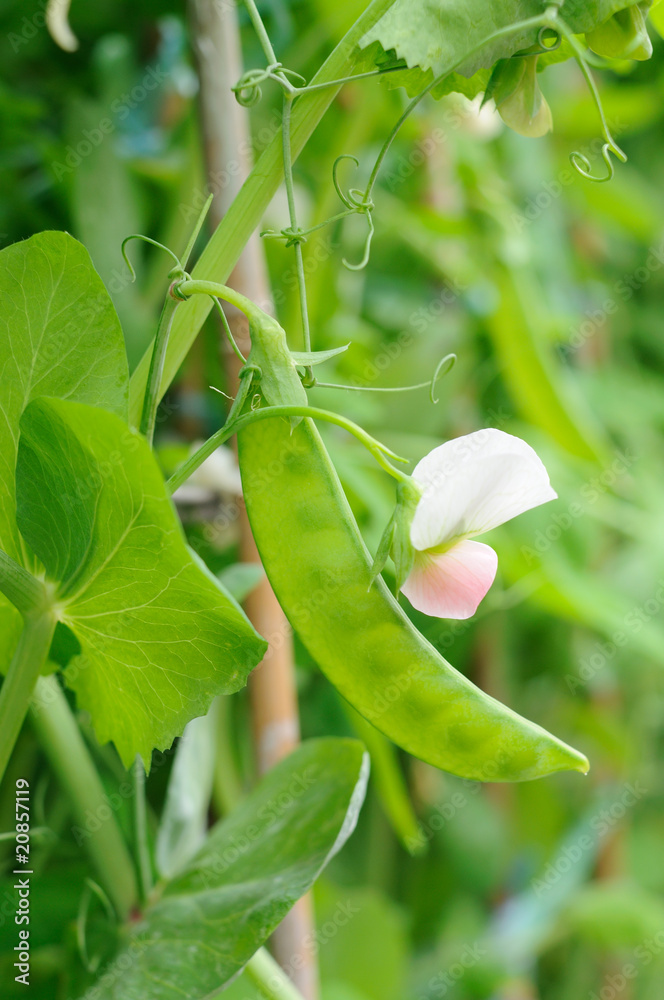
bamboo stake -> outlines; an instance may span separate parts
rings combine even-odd
[[[219,4],[212,0],[190,0],[193,19],[193,42],[199,69],[201,122],[207,169],[215,196],[210,213],[211,222],[216,228],[252,168],[252,148],[246,110],[238,104],[230,88],[242,75],[241,46],[235,4]],[[255,627],[271,643],[266,657],[250,676],[250,692],[257,770],[262,775],[291,751],[299,741],[299,723],[291,629],[268,582],[265,578],[246,600],[246,610]],[[306,1000],[318,1000],[318,972],[314,954],[305,942],[313,940],[313,916],[310,898],[305,896],[290,912],[273,936],[272,943],[276,958]],[[253,234],[227,283],[269,311],[271,295],[263,249],[258,234]],[[236,341],[246,357],[249,350],[249,330],[246,316],[231,307],[226,307],[229,323]],[[260,562],[247,518],[243,511],[240,520],[242,561]],[[237,385],[238,360],[224,343],[226,369],[231,387]]]

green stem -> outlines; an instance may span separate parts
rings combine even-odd
[[[39,678],[31,709],[31,721],[62,787],[70,799],[83,842],[91,857],[100,879],[120,918],[125,919],[136,905],[138,897],[133,864],[102,783],[66,698],[56,678],[51,676]]]
[[[259,226],[269,203],[277,191],[282,178],[283,150],[281,136],[277,133],[265,150],[201,255],[193,271],[193,278],[227,280],[252,232]],[[313,79],[311,85],[316,86],[347,76],[355,66],[358,41],[383,15],[393,4],[395,0],[373,0],[339,43]],[[168,345],[159,395],[163,395],[182,363],[212,306],[210,298],[199,296],[187,309],[176,313]],[[299,98],[293,110],[291,122],[291,148],[293,160],[297,157],[334,99],[338,88],[331,86]],[[150,347],[134,372],[130,384],[130,420],[135,427],[140,419],[152,352]]]
[[[134,833],[136,854],[140,879],[142,897],[144,901],[148,899],[153,886],[152,869],[148,839],[147,810],[145,784],[145,769],[141,757],[137,756],[133,766],[134,798]]]
[[[411,477],[392,466],[385,456],[390,457],[397,461],[407,461],[391,451],[356,424],[339,414],[314,407],[293,405],[282,405],[256,410],[229,421],[205,442],[169,480],[166,485],[172,495],[214,451],[234,434],[238,433],[251,424],[266,419],[295,416],[321,420],[340,426],[361,441],[380,465],[392,476],[399,481],[410,481]]]
[[[614,172],[613,164],[608,153],[612,152],[622,163],[626,162],[627,157],[623,150],[618,146],[613,137],[606,119],[598,89],[584,53],[572,31],[559,15],[557,5],[554,12],[546,11],[551,27],[566,39],[571,47],[576,61],[584,77],[590,92],[600,120],[602,132],[608,148],[604,148],[603,155],[609,171],[608,176],[604,178],[597,178],[592,176],[589,171],[584,169],[584,165],[590,166],[586,157],[577,153],[571,153],[571,161],[576,170],[583,176],[590,180],[600,181],[612,179]]]
[[[308,236],[328,226],[358,213],[356,209],[348,209],[328,218],[323,222],[317,224],[304,230],[300,230],[300,236]],[[280,239],[289,240],[289,234],[283,231],[265,230],[259,235],[266,239]]]
[[[0,590],[17,609],[24,616],[37,613],[45,607],[47,600],[47,592],[44,584],[16,562],[4,552],[0,550]]]
[[[160,317],[152,354],[143,404],[143,408],[140,425],[140,431],[152,445],[157,412],[160,400],[160,392],[170,331],[179,301],[168,294],[165,300]]]
[[[372,70],[357,74],[347,76],[343,78],[329,81],[324,83],[292,88],[292,93],[295,98],[308,94],[323,90],[330,87],[338,87],[361,80],[386,75],[395,72],[403,72],[404,67],[399,66],[381,69]]]
[[[29,707],[32,694],[48,655],[56,625],[56,617],[50,609],[35,615],[29,615],[25,618],[24,627],[8,671],[0,690],[0,781],[4,774]]]
[[[410,102],[391,131],[381,149],[371,174],[365,193],[365,202],[370,200],[380,169],[389,150],[402,126],[414,110],[424,98],[428,94],[444,79],[470,58],[481,50],[488,44],[501,38],[517,32],[537,27],[551,26],[551,20],[546,13],[542,16],[528,19],[498,30],[467,52],[455,63],[438,76],[419,94]]]
[[[254,955],[247,964],[244,971],[266,1000],[304,1000],[302,995],[275,960],[265,948],[261,948]]]
[[[241,293],[226,285],[210,280],[186,279],[176,285],[176,293],[184,298],[188,298],[194,295],[205,295],[221,299],[233,305],[246,315],[249,319],[258,322],[267,319],[271,322],[275,321],[252,301]]]
[[[283,103],[282,133],[283,153],[283,166],[289,213],[290,228],[295,235],[298,231],[297,212],[294,193],[292,147],[291,149],[291,123],[292,99],[288,94],[284,94]],[[299,295],[302,324],[304,351],[311,352],[311,339],[307,299],[306,283],[301,242],[297,238],[294,245],[296,264],[296,271]],[[308,378],[312,378],[312,371],[310,365],[305,369]]]
[[[268,65],[273,65],[277,63],[277,58],[259,12],[253,0],[245,0],[245,4],[251,21],[265,55]]]

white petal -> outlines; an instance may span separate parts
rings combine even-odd
[[[523,512],[557,497],[551,486],[545,467],[533,449],[521,439],[496,429],[488,428],[449,441],[430,452],[415,468],[412,476],[424,490],[411,526],[411,541],[417,550],[433,548],[452,540],[480,534],[507,521]]]
[[[497,568],[497,555],[490,546],[475,541],[463,540],[441,555],[428,553],[416,554],[415,564],[402,590],[412,605],[425,614],[441,618],[466,619],[472,616],[493,582]]]

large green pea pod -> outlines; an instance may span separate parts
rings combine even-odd
[[[371,560],[331,462],[314,424],[306,418],[292,431],[288,419],[276,418],[251,423],[237,435],[245,501],[255,539],[269,580],[289,620],[317,664],[344,697],[378,729],[411,754],[442,769],[474,780],[513,781],[532,779],[565,769],[588,770],[584,756],[490,697],[455,670],[415,628],[379,577],[372,585]]]

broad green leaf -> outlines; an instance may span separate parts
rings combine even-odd
[[[44,232],[0,251],[0,297],[3,303],[0,320],[0,548],[21,564],[31,563],[17,530],[15,514],[15,468],[19,432],[18,425],[22,410],[34,396],[47,394],[102,406],[125,416],[127,408],[128,374],[122,331],[111,301],[84,247],[65,232]],[[20,617],[4,596],[0,594],[0,673],[4,672],[12,656],[22,627]]]
[[[2,376],[0,380],[0,547],[16,560],[23,561],[22,545],[16,528],[14,474],[18,441],[18,426],[22,411],[33,397],[47,395],[100,406],[126,417],[128,386],[128,373],[122,333],[113,305],[84,247],[65,232],[45,232],[0,251],[0,296],[3,304],[0,316],[0,352]]]
[[[485,41],[499,30],[528,19],[542,15],[544,6],[541,0],[503,0],[499,3],[483,0],[397,0],[374,26],[359,41],[362,49],[378,43],[371,51],[371,59],[379,64],[385,61],[385,54],[394,53],[408,68],[408,75],[396,74],[410,94],[416,94],[438,77],[459,70],[452,81],[435,89],[434,96],[441,96],[454,88],[471,97],[483,90],[487,80],[485,73],[497,60],[510,57],[516,52],[533,46],[537,40],[537,28],[520,30],[492,41]],[[566,0],[560,14],[574,33],[588,32],[617,12],[634,4],[623,0]],[[468,80],[478,74],[477,80]]]
[[[353,831],[364,798],[368,773],[368,759],[359,741],[327,738],[308,741],[271,771],[252,794],[232,814],[213,829],[202,849],[179,876],[167,883],[159,899],[150,906],[133,932],[126,948],[99,979],[97,1000],[194,1000],[210,997],[240,971],[300,897],[307,892],[330,859],[339,851]]]
[[[145,440],[114,414],[78,403],[42,398],[29,404],[22,418],[17,470],[17,493],[20,531],[46,568],[47,578],[55,583],[59,618],[71,629],[81,645],[81,654],[71,659],[65,670],[66,683],[76,692],[79,706],[90,713],[99,742],[113,740],[124,763],[128,766],[138,752],[147,763],[153,748],[167,748],[191,718],[205,714],[215,694],[238,691],[267,648],[233,600],[191,557],[156,463]]]

